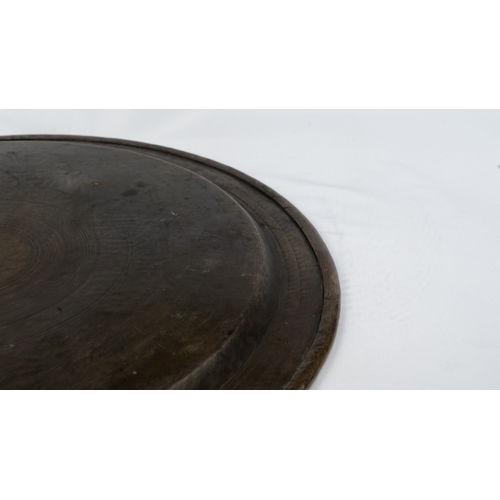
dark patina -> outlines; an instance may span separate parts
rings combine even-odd
[[[336,271],[328,251],[313,227],[297,210],[275,192],[238,171],[209,160],[167,148],[120,140],[66,136],[21,136],[0,138],[0,389],[292,389],[308,387],[320,367],[333,340],[339,313],[340,294]]]

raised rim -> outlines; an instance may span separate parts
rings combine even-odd
[[[339,320],[341,294],[338,274],[332,258],[323,240],[315,228],[303,214],[287,200],[271,188],[250,176],[224,164],[197,155],[172,148],[135,141],[120,139],[89,136],[67,135],[22,135],[0,136],[0,141],[34,141],[38,140],[51,141],[82,142],[120,145],[155,151],[163,152],[200,163],[224,172],[245,182],[257,189],[276,203],[288,214],[305,236],[315,255],[322,275],[323,295],[323,307],[317,334],[310,348],[303,357],[284,389],[306,389],[311,385],[324,362],[334,340]]]

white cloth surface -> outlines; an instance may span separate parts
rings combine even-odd
[[[312,388],[500,389],[500,308],[497,301],[500,284],[500,112],[496,111],[184,111],[18,111],[0,110],[0,134],[68,134],[113,137],[164,145],[204,156],[241,170],[275,189],[306,215],[325,240],[338,269],[342,291],[341,318],[334,345]]]

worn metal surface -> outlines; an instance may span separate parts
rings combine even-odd
[[[256,389],[305,388],[311,383],[330,347],[338,320],[340,295],[336,270],[325,246],[306,219],[275,192],[235,170],[203,158],[162,147],[117,140],[66,136],[0,137],[0,389],[176,389],[199,388]]]

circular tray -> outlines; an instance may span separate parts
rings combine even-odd
[[[334,338],[340,308],[340,291],[335,266],[321,238],[301,213],[271,189],[233,169],[210,160],[168,148],[121,140],[71,136],[13,136],[0,139],[0,389],[307,389],[319,369]]]

